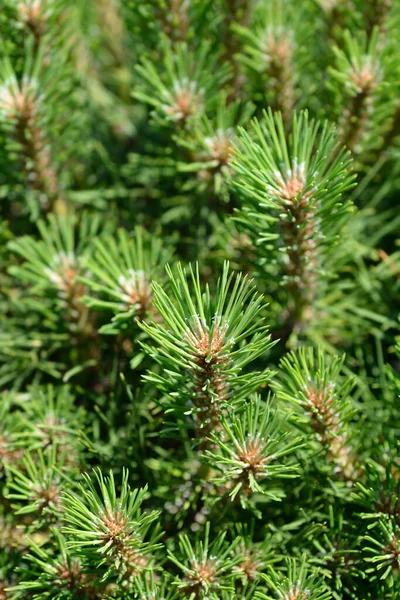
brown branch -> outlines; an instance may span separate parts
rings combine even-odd
[[[43,209],[46,211],[50,210],[57,200],[64,202],[63,194],[60,193],[57,172],[53,163],[48,143],[37,121],[38,119],[33,106],[24,111],[17,117],[15,131],[15,137],[21,148],[22,167],[25,174],[28,187],[35,191],[39,192]]]
[[[285,174],[278,174],[276,181],[279,190],[272,188],[272,192],[281,203],[284,215],[281,219],[281,231],[283,247],[286,251],[286,260],[284,266],[288,283],[289,304],[285,322],[292,324],[292,329],[301,329],[313,318],[312,307],[316,295],[318,282],[318,248],[317,244],[318,232],[318,223],[316,215],[316,207],[313,201],[313,189],[305,191],[306,177],[303,166],[293,163],[292,168]]]
[[[190,27],[189,12],[190,1],[186,0],[169,0],[167,11],[162,10],[159,15],[163,28],[164,33],[174,42],[187,41]]]
[[[232,90],[227,101],[232,101],[241,96],[240,92],[243,82],[243,78],[239,68],[239,64],[235,57],[238,50],[238,38],[232,30],[233,23],[237,23],[241,25],[245,25],[250,15],[249,4],[249,0],[226,0],[226,15],[224,23],[223,43],[224,49],[224,54],[223,59],[231,65],[231,80]]]
[[[342,421],[339,407],[336,405],[337,399],[334,391],[334,387],[331,383],[321,384],[318,388],[311,380],[304,391],[307,399],[307,403],[305,409],[310,418],[312,428],[325,453],[327,462],[334,466],[335,470],[346,480],[355,480],[359,475],[359,470],[355,464],[355,455],[354,450],[349,443],[347,434]]]
[[[366,89],[355,94],[351,99],[349,107],[344,111],[340,126],[342,133],[340,143],[353,151],[355,147],[359,142],[365,130],[365,126],[372,113],[373,107],[373,102],[371,97],[370,90]]]
[[[309,207],[310,198],[302,197],[299,201],[289,207],[287,219],[284,221],[283,228],[284,245],[288,248],[288,263],[286,269],[286,273],[289,279],[288,290],[290,298],[289,312],[291,321],[302,328],[312,317],[312,305],[316,295],[318,281],[317,274],[318,252],[316,240],[318,230],[315,215],[315,207]]]
[[[216,320],[212,331],[197,318],[188,337],[192,350],[193,361],[197,367],[192,373],[194,389],[195,390],[194,401],[197,410],[195,415],[196,427],[196,434],[200,441],[201,451],[210,446],[208,438],[212,432],[219,431],[221,427],[220,419],[224,412],[224,405],[229,396],[229,386],[224,371],[230,362],[226,350],[225,330]]]

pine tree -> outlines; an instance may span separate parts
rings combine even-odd
[[[0,600],[309,600],[400,600],[399,324],[400,270],[398,197],[400,125],[399,0],[74,0],[0,0]]]

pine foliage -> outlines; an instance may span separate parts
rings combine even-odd
[[[400,135],[399,0],[27,0],[0,0],[0,600],[400,600],[400,414],[399,343],[400,268],[398,196]]]

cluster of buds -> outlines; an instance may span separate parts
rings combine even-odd
[[[159,544],[145,543],[143,539],[151,523],[158,518],[158,513],[154,512],[148,514],[139,512],[140,506],[146,493],[146,489],[131,491],[128,482],[128,473],[124,471],[121,492],[118,497],[113,477],[105,478],[97,471],[96,474],[100,490],[99,494],[88,476],[84,475],[89,491],[82,489],[83,493],[82,498],[68,493],[64,496],[65,519],[70,525],[66,530],[74,539],[73,543],[84,555],[87,548],[93,551],[92,559],[94,568],[99,568],[106,563],[117,570],[120,581],[136,577],[143,569],[149,568],[152,558],[150,553],[157,548]]]
[[[41,97],[37,83],[34,79],[25,80],[20,86],[14,77],[0,86],[0,113],[3,117],[12,121],[16,121],[22,125],[29,127],[33,126],[36,120],[38,111],[41,101]]]
[[[379,571],[383,571],[382,578],[387,578],[390,585],[393,587],[394,579],[397,579],[400,571],[400,541],[399,530],[393,518],[386,515],[381,515],[380,519],[365,537],[365,541],[371,545],[364,545],[365,549],[369,555],[366,556],[366,561],[372,563],[372,567],[367,569],[367,573],[371,573],[374,579],[380,577]]]
[[[204,139],[204,143],[206,150],[203,155],[206,160],[215,161],[219,169],[229,166],[232,158],[234,133],[233,129],[222,130],[218,129],[213,137],[207,137]]]
[[[208,521],[205,528],[205,540],[200,542],[198,539],[194,548],[185,534],[179,538],[179,559],[176,553],[168,552],[170,560],[182,571],[181,579],[175,583],[183,592],[185,596],[194,600],[206,600],[207,598],[220,597],[221,591],[231,588],[233,593],[233,582],[239,576],[235,569],[243,557],[236,551],[238,539],[229,545],[225,543],[225,534],[218,536],[213,543],[209,545],[209,537],[210,525]]]
[[[16,500],[22,506],[16,514],[31,514],[33,518],[32,524],[38,527],[58,522],[61,509],[61,501],[63,485],[61,474],[55,469],[54,464],[56,457],[56,449],[54,448],[49,452],[45,454],[40,450],[34,454],[26,453],[20,470],[11,465],[8,467],[10,478],[8,496],[9,500]]]
[[[207,168],[201,170],[198,175],[200,180],[211,180],[217,175],[223,175],[229,172],[230,163],[233,157],[234,143],[234,130],[230,128],[225,130],[219,128],[213,136],[208,136],[203,139],[203,145],[204,149],[194,159],[210,164]]]
[[[238,548],[238,550],[241,556],[241,562],[233,569],[240,574],[244,582],[253,582],[258,578],[262,570],[266,568],[266,562],[263,557],[263,552],[253,544],[249,544],[243,541],[242,541]]]
[[[35,42],[35,46],[37,47],[46,30],[47,23],[52,13],[50,4],[51,5],[52,0],[25,0],[17,2],[17,6],[18,14],[21,22],[32,32]]]
[[[392,562],[392,569],[396,571],[400,571],[400,540],[395,536],[393,536],[387,545],[384,550],[386,555],[390,557]]]
[[[88,598],[98,598],[99,595],[89,594],[86,583],[86,576],[83,571],[80,561],[74,557],[67,561],[67,558],[63,558],[62,562],[55,567],[55,578],[52,583],[56,586],[77,593],[84,591],[87,595]]]
[[[165,90],[163,94],[163,101],[162,108],[165,114],[169,119],[178,124],[183,125],[192,117],[201,115],[203,112],[203,100],[204,92],[198,88],[197,83],[186,78],[179,81],[175,81],[172,91]]]
[[[340,375],[344,358],[335,358],[327,365],[320,350],[316,353],[310,348],[301,348],[296,352],[289,353],[280,363],[282,369],[281,380],[273,385],[279,399],[286,400],[296,405],[300,412],[299,418],[308,424],[314,435],[314,438],[323,449],[326,462],[340,478],[350,483],[360,477],[359,465],[356,460],[356,453],[350,440],[347,425],[352,413],[348,395],[352,386],[351,378],[341,382]]]
[[[85,313],[87,312],[84,306],[80,301],[85,292],[85,286],[77,280],[80,271],[80,267],[76,257],[73,253],[67,253],[61,252],[53,256],[52,265],[45,269],[45,273],[53,285],[57,288],[59,296],[63,305],[68,311],[69,320],[75,323],[79,323],[82,311]]]
[[[78,291],[83,293],[83,285],[81,291],[81,285],[76,281],[80,270],[76,256],[72,253],[67,253],[61,252],[53,256],[52,264],[50,268],[46,268],[45,272],[49,279],[59,290],[60,297],[64,300],[76,295]],[[79,290],[76,289],[78,286]]]
[[[62,485],[61,481],[52,477],[42,481],[32,486],[31,501],[35,502],[37,508],[38,514],[47,514],[49,513],[53,515],[61,510],[61,503]]]
[[[217,557],[212,557],[204,556],[199,560],[195,557],[192,558],[190,562],[190,566],[183,580],[187,585],[187,592],[189,596],[199,599],[204,597],[204,593],[211,589],[218,589],[218,581],[219,561]]]
[[[151,309],[152,305],[152,293],[151,286],[146,275],[143,271],[130,269],[126,275],[121,275],[118,280],[119,286],[118,292],[120,294],[124,309],[128,308],[136,307],[136,315],[139,320],[143,320]]]
[[[392,518],[396,526],[400,526],[400,468],[397,460],[392,459],[382,465],[372,461],[367,462],[364,468],[364,474],[365,482],[358,482],[358,489],[357,500],[361,502],[368,511],[368,513],[363,513],[363,518],[369,518],[375,521],[382,515],[387,515]],[[372,506],[374,512],[370,512]]]
[[[397,460],[390,463],[386,468],[386,477],[382,482],[382,488],[380,491],[377,505],[377,509],[381,512],[391,515],[398,526],[400,526],[400,466]]]
[[[217,316],[214,317],[214,321],[211,328],[196,314],[190,324],[190,328],[187,333],[187,338],[192,348],[193,355],[200,361],[209,357],[208,362],[213,362],[216,364],[221,361],[223,351],[232,344],[232,341],[226,340],[226,334],[227,326],[221,324],[221,318]]]
[[[142,570],[149,566],[151,556],[143,553],[137,548],[131,546],[131,541],[137,536],[134,525],[122,511],[117,509],[113,511],[106,507],[102,514],[99,517],[99,527],[101,531],[100,541],[103,546],[109,549],[109,553],[110,561],[116,564],[120,564],[123,571],[123,579],[129,579],[132,577],[137,577]]]
[[[250,482],[252,479],[257,480],[263,479],[268,472],[267,465],[274,457],[270,455],[268,445],[269,440],[266,440],[258,434],[248,435],[243,444],[238,443],[236,447],[236,460],[241,466],[241,472],[239,477],[243,482],[243,494],[248,495],[252,493]]]
[[[299,164],[295,158],[292,162],[292,167],[288,169],[283,168],[283,172],[275,171],[272,175],[273,183],[267,185],[267,190],[271,197],[281,201],[288,206],[292,206],[301,199],[306,200],[310,199],[312,192],[310,191],[305,192],[306,184],[306,176],[304,164]]]
[[[313,429],[316,434],[318,441],[325,447],[329,445],[331,432],[335,434],[339,426],[339,413],[335,391],[335,383],[327,382],[320,382],[317,384],[310,378],[306,385],[303,389],[307,402],[305,407],[310,417]]]
[[[65,424],[64,420],[51,413],[47,413],[41,422],[37,424],[35,434],[40,440],[41,447],[45,450],[54,446],[56,447],[58,457],[62,457],[63,463],[69,467],[78,467],[80,462],[79,453],[78,449],[73,445],[69,431],[65,431]]]
[[[358,94],[369,93],[377,87],[381,79],[381,71],[379,62],[376,57],[368,55],[364,55],[360,64],[353,64],[351,69],[349,72],[349,79],[346,86]]]
[[[296,477],[297,464],[286,459],[301,445],[301,439],[289,437],[288,432],[282,433],[278,411],[272,413],[269,399],[266,403],[257,396],[247,404],[246,410],[238,414],[233,413],[227,418],[222,418],[223,433],[213,433],[211,438],[215,445],[213,450],[207,450],[206,456],[209,463],[215,470],[214,482],[218,485],[224,485],[218,490],[221,495],[229,494],[229,498],[233,501],[239,502],[244,506],[250,506],[255,494],[262,494],[277,500],[282,497],[282,492],[275,486],[262,483],[268,478],[271,482],[281,478],[289,478]]]

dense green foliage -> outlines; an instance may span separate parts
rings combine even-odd
[[[400,379],[399,375],[400,233],[400,0],[0,0],[0,600],[183,600],[395,600],[400,598]]]

